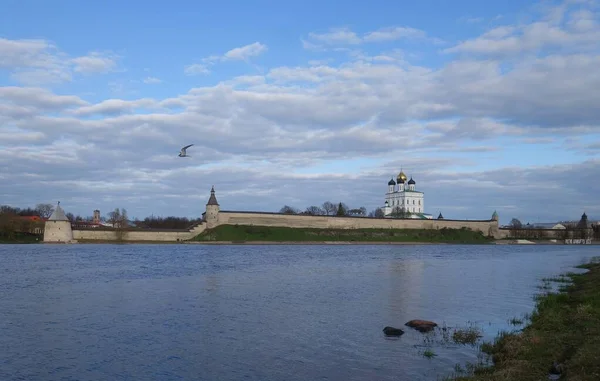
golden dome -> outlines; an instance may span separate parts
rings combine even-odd
[[[407,179],[406,175],[402,171],[398,174],[397,179],[397,180],[399,183],[401,179],[404,183]]]

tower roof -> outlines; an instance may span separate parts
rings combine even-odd
[[[208,201],[206,205],[219,205],[216,198],[215,193],[214,186],[212,186],[211,190],[211,194]]]
[[[408,182],[409,185],[413,185],[417,183],[413,180],[412,176]]]
[[[440,211],[438,218],[437,216],[437,219],[444,219],[443,215],[442,215]]]
[[[51,215],[48,220],[55,221],[68,221],[68,219],[65,214],[63,209],[60,206],[60,201],[59,203],[58,201],[57,206]]]
[[[393,178],[388,182],[388,185],[396,185],[396,183]]]
[[[580,220],[577,225],[577,228],[580,229],[585,229],[590,228],[590,225],[588,221],[588,218],[585,212],[584,212]]]

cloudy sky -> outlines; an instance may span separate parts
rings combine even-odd
[[[425,212],[450,218],[486,219],[497,209],[503,224],[515,216],[525,222],[578,219],[584,211],[592,218],[600,218],[600,7],[597,1],[438,1],[399,2],[375,0],[350,2],[318,1],[154,1],[4,0],[0,17],[0,203],[23,207],[60,200],[66,211],[87,216],[97,207],[103,214],[117,207],[127,208],[131,217],[154,215],[200,216],[214,184],[222,210],[278,211],[284,204],[302,208],[329,200],[371,210],[383,204],[388,180],[403,169],[425,193]],[[181,146],[193,143],[189,158],[176,157]]]

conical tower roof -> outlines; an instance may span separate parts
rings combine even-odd
[[[214,185],[211,189],[211,194],[208,201],[206,205],[219,205],[216,198],[215,194]]]
[[[51,215],[48,220],[53,221],[68,221],[68,219],[65,214],[63,209],[60,206],[60,202],[58,202],[57,206]]]

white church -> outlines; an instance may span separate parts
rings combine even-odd
[[[385,196],[385,203],[382,209],[385,217],[391,217],[392,211],[396,208],[402,209],[410,213],[410,218],[417,219],[433,219],[432,215],[424,213],[424,193],[416,190],[416,183],[412,177],[407,182],[407,176],[401,171],[397,176],[396,181],[392,178],[388,183],[388,190]]]

